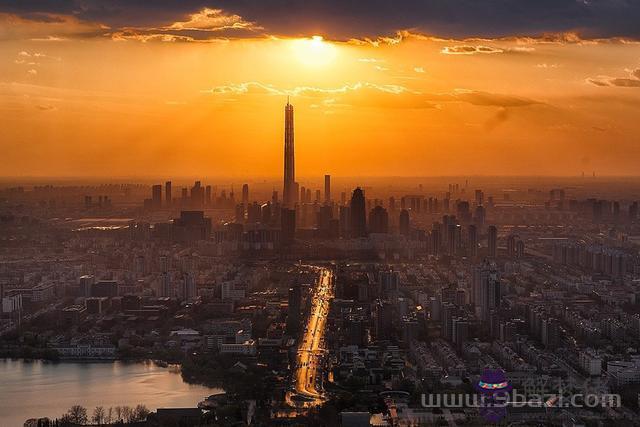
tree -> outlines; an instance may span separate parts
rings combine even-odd
[[[113,420],[113,407],[109,407],[105,415],[105,424],[111,424]]]
[[[132,421],[132,415],[133,411],[131,407],[127,406],[123,406],[122,409],[122,419],[126,422],[128,423]]]
[[[138,404],[133,410],[133,421],[145,421],[150,412],[146,406],[141,404]]]
[[[105,411],[104,407],[100,406],[98,406],[93,410],[92,422],[96,424],[101,425],[104,423],[105,419]]]
[[[67,412],[67,419],[71,422],[77,424],[86,424],[88,421],[87,409],[80,405],[73,405]]]

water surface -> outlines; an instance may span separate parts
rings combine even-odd
[[[85,363],[29,361],[0,359],[0,427],[22,426],[26,419],[47,416],[51,418],[58,417],[74,404],[86,406],[90,415],[94,407],[99,405],[105,407],[144,404],[151,410],[161,407],[194,407],[205,397],[222,391],[197,385],[189,385],[183,381],[177,369],[159,367],[152,363],[96,362]]]

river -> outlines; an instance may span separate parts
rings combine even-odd
[[[144,404],[152,411],[160,407],[194,407],[207,396],[221,392],[222,390],[184,383],[177,369],[159,367],[152,363],[97,362],[83,363],[30,361],[0,359],[0,427],[21,427],[26,419],[47,416],[51,418],[58,417],[75,403],[87,407],[90,416],[94,407],[101,405],[105,407]]]

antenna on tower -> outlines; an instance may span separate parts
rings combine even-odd
[[[290,105],[290,95],[288,95],[287,98],[287,105]]]

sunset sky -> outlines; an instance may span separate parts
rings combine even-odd
[[[298,175],[311,176],[329,173],[339,176],[376,175],[576,175],[595,171],[601,175],[639,175],[640,153],[640,2],[620,0],[505,0],[371,1],[367,2],[273,1],[6,1],[0,0],[0,140],[3,176],[276,176],[282,173],[284,110],[288,95],[295,108],[295,131]]]

